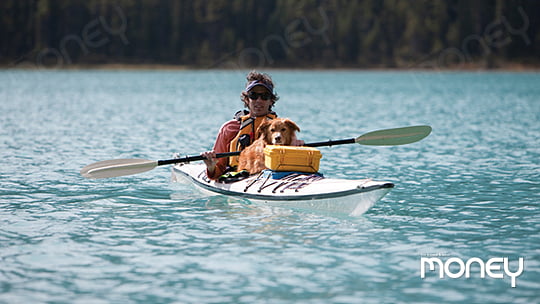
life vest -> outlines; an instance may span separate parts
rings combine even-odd
[[[259,136],[258,132],[258,128],[262,122],[274,119],[278,116],[274,112],[270,112],[265,116],[253,118],[249,114],[237,117],[240,122],[240,129],[238,133],[235,138],[231,141],[229,148],[230,152],[240,151],[255,141]],[[238,155],[233,157],[229,157],[229,166],[234,167],[238,166]]]

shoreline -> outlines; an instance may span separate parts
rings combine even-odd
[[[516,63],[501,64],[500,66],[492,68],[486,68],[485,65],[475,64],[469,64],[460,66],[440,67],[429,68],[425,67],[352,67],[348,68],[344,67],[307,67],[303,66],[279,67],[262,66],[258,67],[219,68],[211,67],[165,64],[140,64],[118,63],[108,63],[106,64],[73,64],[54,67],[27,65],[18,65],[0,64],[0,70],[31,70],[42,71],[65,70],[145,70],[168,71],[199,71],[208,70],[223,71],[246,70],[261,70],[278,71],[282,70],[315,71],[346,71],[401,72],[412,72],[416,71],[423,72],[540,72],[540,65],[527,65]]]

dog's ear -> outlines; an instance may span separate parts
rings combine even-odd
[[[257,130],[258,134],[259,134],[259,138],[264,137],[262,136],[266,137],[267,131],[270,125],[271,125],[271,121],[265,120],[267,121],[262,122],[259,126]]]
[[[297,124],[292,121],[289,119],[285,119],[284,122],[290,129],[300,132],[300,129]]]

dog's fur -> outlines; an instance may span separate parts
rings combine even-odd
[[[260,172],[265,169],[264,150],[265,146],[269,144],[274,145],[290,145],[295,137],[295,132],[300,131],[299,127],[292,121],[286,118],[277,118],[275,119],[263,122],[258,128],[259,138],[241,152],[239,159],[238,169],[245,169],[251,174],[255,174]]]

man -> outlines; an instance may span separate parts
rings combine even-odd
[[[220,129],[212,151],[211,150],[200,154],[206,158],[204,161],[207,167],[207,176],[212,179],[217,179],[226,172],[235,169],[238,161],[238,157],[223,158],[216,158],[216,153],[223,153],[227,152],[240,151],[255,141],[259,136],[257,129],[262,122],[276,118],[278,116],[272,111],[272,107],[279,98],[274,91],[274,84],[271,78],[268,74],[252,71],[247,76],[247,84],[245,89],[241,94],[241,99],[248,110],[239,111],[234,119],[223,124]],[[292,145],[302,145],[304,141],[294,139]]]

